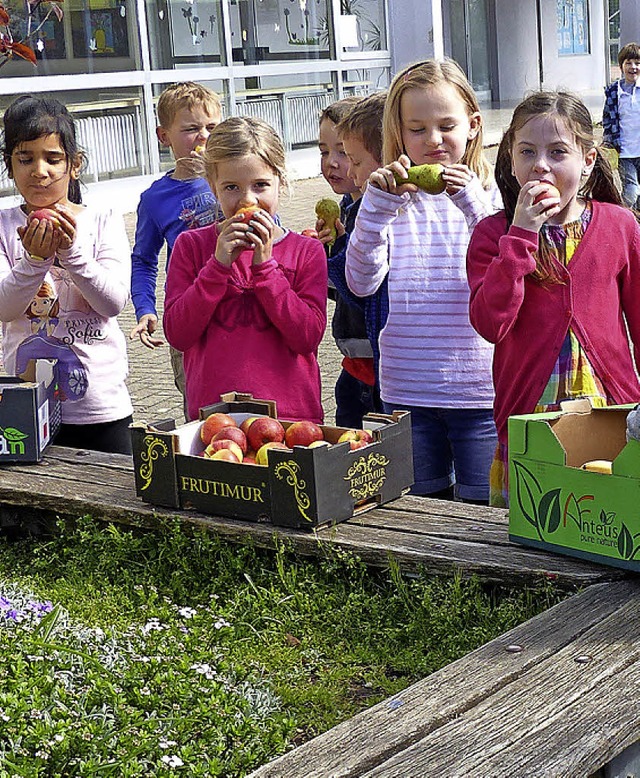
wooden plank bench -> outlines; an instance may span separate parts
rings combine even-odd
[[[546,577],[567,588],[623,578],[623,574],[617,570],[512,544],[508,539],[506,511],[424,498],[404,497],[335,526],[322,527],[313,532],[274,527],[270,524],[247,522],[193,512],[159,508],[142,502],[135,494],[133,469],[130,457],[51,446],[40,464],[3,466],[0,472],[0,505],[17,516],[63,516],[73,518],[89,514],[98,519],[154,527],[159,517],[179,516],[185,523],[206,528],[234,542],[250,541],[261,547],[273,548],[278,540],[285,540],[300,554],[311,556],[323,554],[334,548],[351,551],[371,566],[386,567],[391,555],[403,571],[413,572],[423,568],[434,574],[450,575],[457,572],[466,576],[475,575],[484,580],[516,585],[533,584]]]
[[[423,778],[449,776],[529,778],[585,777],[592,774],[640,738],[640,583],[633,580],[594,585],[397,694],[253,772],[248,778]]]

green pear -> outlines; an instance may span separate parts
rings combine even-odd
[[[315,207],[315,211],[317,218],[323,220],[325,228],[330,228],[332,231],[331,236],[330,246],[335,242],[337,235],[337,231],[335,225],[336,221],[340,216],[340,206],[336,201],[330,198],[323,198],[316,203]]]
[[[394,174],[395,179],[398,184],[410,183],[414,184],[420,189],[428,193],[433,195],[442,193],[446,189],[446,184],[441,176],[445,168],[439,164],[426,164],[409,167],[407,171],[408,179],[401,178],[398,174]]]

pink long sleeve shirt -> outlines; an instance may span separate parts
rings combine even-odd
[[[538,246],[538,234],[512,226],[508,230],[504,212],[487,218],[476,227],[469,246],[467,265],[471,293],[470,315],[473,325],[484,338],[496,344],[493,369],[496,398],[494,414],[500,442],[507,444],[507,420],[510,415],[533,412],[554,367],[569,327],[575,334],[597,376],[616,403],[640,402],[640,386],[635,370],[640,364],[640,228],[631,211],[618,206],[593,201],[593,218],[566,269],[559,261],[556,269],[563,283],[541,285],[530,276],[536,266],[534,254]],[[630,350],[626,324],[633,344],[633,357]]]
[[[445,194],[435,196],[422,193],[395,195],[370,186],[366,189],[347,249],[346,270],[347,283],[354,294],[363,297],[375,293],[388,273],[389,316],[380,337],[380,379],[382,400],[402,406],[449,408],[492,408],[494,394],[491,379],[492,346],[478,335],[471,326],[468,313],[469,291],[465,268],[465,257],[471,231],[477,222],[496,210],[497,188],[486,192],[475,175],[469,185],[452,197]]]
[[[86,208],[78,215],[76,239],[70,249],[58,252],[58,257],[43,261],[31,259],[24,250],[16,229],[26,224],[26,217],[20,206],[0,211],[0,318],[3,323],[3,361],[8,374],[15,374],[21,353],[45,359],[57,353],[59,362],[78,366],[78,371],[68,367],[67,399],[62,404],[62,422],[72,424],[104,423],[123,419],[132,413],[132,405],[125,381],[128,371],[126,341],[116,318],[129,300],[130,274],[130,249],[123,218],[110,211]],[[51,296],[48,302],[36,295],[44,283]],[[74,399],[71,389],[79,389],[81,399]],[[45,301],[49,309],[41,309]]]
[[[216,224],[182,233],[175,242],[167,278],[163,327],[170,344],[184,354],[188,414],[196,419],[199,408],[219,401],[221,393],[235,390],[252,393],[255,398],[275,400],[279,418],[322,422],[321,390],[317,351],[326,326],[327,265],[322,243],[289,231],[273,244],[272,258],[257,267],[252,265],[253,252],[245,250],[230,267],[223,266],[214,256],[218,234]]]

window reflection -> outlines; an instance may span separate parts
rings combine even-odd
[[[148,6],[148,18],[151,55],[153,66],[158,69],[222,62],[223,39],[220,3],[218,0],[159,0]]]
[[[387,43],[384,0],[341,0],[341,16],[339,22],[340,26],[342,46],[345,51],[381,51],[387,49]]]

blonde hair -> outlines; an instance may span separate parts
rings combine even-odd
[[[401,112],[401,99],[405,92],[412,89],[426,89],[441,84],[449,84],[455,88],[466,107],[469,116],[479,111],[479,105],[475,94],[465,75],[456,62],[447,58],[441,61],[430,59],[409,65],[397,74],[391,84],[386,102],[383,120],[383,160],[386,165],[397,159],[405,151],[402,139]],[[491,168],[484,155],[482,122],[475,137],[467,142],[465,152],[460,162],[466,165],[477,175],[485,188],[492,182]]]
[[[204,153],[205,163],[205,173],[208,180],[213,181],[216,177],[218,164],[232,159],[255,155],[271,168],[280,181],[281,191],[288,190],[288,179],[286,171],[286,155],[282,141],[276,131],[269,124],[258,118],[257,117],[232,117],[220,123],[209,135]]]
[[[221,103],[217,94],[209,88],[197,83],[189,81],[187,82],[175,83],[165,88],[160,95],[157,105],[157,114],[159,126],[165,129],[170,128],[178,112],[183,109],[191,110],[195,107],[201,107],[212,117],[221,118],[222,110]]]

